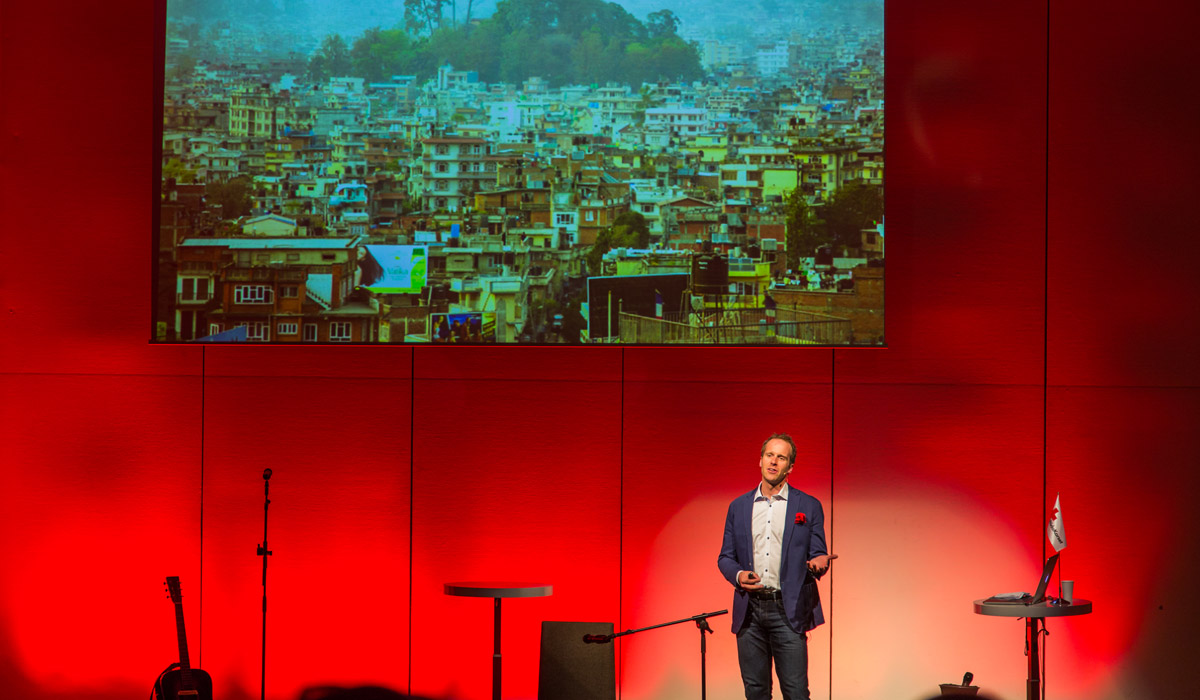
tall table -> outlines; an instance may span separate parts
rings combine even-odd
[[[1027,700],[1039,700],[1041,684],[1039,656],[1039,625],[1044,628],[1044,619],[1048,617],[1073,616],[1092,613],[1092,604],[1091,600],[1077,599],[1068,604],[1061,604],[1046,602],[1030,605],[990,603],[983,599],[973,601],[975,614],[1019,618],[1024,617],[1026,621],[1026,639],[1028,663],[1027,684]]]
[[[470,597],[493,598],[494,604],[493,624],[494,628],[493,679],[492,700],[501,700],[501,599],[508,598],[543,597],[553,594],[553,586],[548,584],[502,581],[468,581],[444,583],[444,592],[448,595]]]

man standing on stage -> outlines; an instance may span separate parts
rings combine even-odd
[[[773,434],[763,443],[760,453],[761,482],[757,488],[733,500],[729,507],[717,567],[735,589],[731,630],[736,634],[739,662],[747,700],[770,700],[772,661],[778,676],[784,700],[809,700],[807,632],[824,622],[816,583],[837,556],[827,553],[822,505],[816,498],[788,485],[786,478],[793,467],[797,450],[794,442],[788,434]]]

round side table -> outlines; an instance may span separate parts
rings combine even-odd
[[[501,599],[506,598],[548,597],[554,592],[551,584],[503,581],[468,581],[444,583],[444,591],[446,595],[469,597],[492,598],[494,602],[493,628],[494,638],[492,699],[501,700]]]
[[[1044,628],[1044,619],[1049,617],[1072,616],[1092,613],[1092,604],[1091,600],[1075,599],[1069,604],[1058,604],[1045,602],[1029,605],[1019,604],[988,603],[985,598],[973,601],[975,613],[981,615],[1020,618],[1026,618],[1026,637],[1028,662],[1027,685],[1027,700],[1040,700],[1040,688],[1041,684],[1039,660],[1039,624]]]

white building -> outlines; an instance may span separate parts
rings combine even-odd
[[[740,51],[737,45],[723,42],[713,39],[706,39],[702,45],[701,65],[707,70],[712,70],[725,67],[740,62]]]
[[[788,41],[778,41],[772,45],[759,45],[756,50],[756,64],[759,74],[763,76],[774,75],[786,71],[789,65]]]
[[[474,193],[486,189],[485,185],[494,184],[496,177],[495,162],[485,158],[492,153],[493,147],[487,140],[480,138],[452,137],[436,137],[422,139],[423,150],[421,172],[423,186],[421,195],[424,208],[454,211],[470,206]]]
[[[703,108],[680,106],[669,106],[665,107],[649,108],[645,110],[645,124],[647,131],[656,131],[664,128],[673,138],[695,136],[708,130],[707,110]]]
[[[242,225],[242,235],[264,237],[283,237],[296,235],[298,229],[296,220],[273,214],[268,214],[247,219]]]
[[[676,188],[668,187],[656,187],[652,181],[640,181],[631,184],[632,200],[630,207],[631,211],[641,214],[644,218],[652,237],[659,238],[664,234],[664,223],[662,213],[662,203],[673,201],[679,197],[680,193]]]
[[[555,192],[550,204],[550,219],[559,234],[559,239],[569,241],[571,245],[575,245],[579,240],[579,207],[572,201],[570,192]]]

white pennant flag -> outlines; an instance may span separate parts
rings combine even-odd
[[[1060,551],[1067,546],[1063,521],[1060,505],[1060,498],[1057,493],[1053,514],[1047,528],[1047,535],[1051,544],[1056,551]]]

